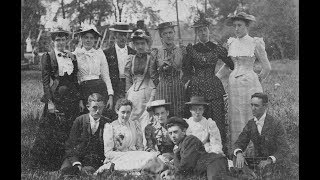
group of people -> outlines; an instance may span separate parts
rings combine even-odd
[[[79,33],[82,45],[71,52],[64,49],[70,33],[61,29],[51,32],[54,48],[50,52],[43,54],[41,62],[44,94],[41,100],[45,105],[39,130],[32,152],[35,162],[54,168],[62,164],[60,168],[63,174],[75,174],[83,170],[99,173],[106,169],[114,168],[118,170],[128,170],[147,169],[168,178],[173,173],[176,179],[191,173],[207,174],[208,179],[212,179],[233,166],[238,170],[247,166],[247,146],[254,146],[254,157],[259,157],[259,167],[263,168],[279,164],[289,153],[289,148],[281,122],[267,114],[268,98],[263,92],[261,83],[268,75],[271,69],[267,56],[263,39],[249,36],[248,27],[256,20],[254,16],[241,12],[227,18],[227,24],[234,27],[236,38],[230,37],[227,42],[227,47],[210,40],[209,33],[210,22],[204,18],[197,19],[192,26],[199,40],[195,45],[175,45],[175,23],[165,22],[158,25],[157,29],[162,42],[162,48],[151,48],[152,38],[145,29],[130,30],[127,23],[117,23],[109,30],[114,32],[116,44],[105,50],[94,48],[95,42],[101,35],[94,26],[85,26]],[[258,74],[253,71],[254,62],[257,58],[262,63],[262,71]],[[215,73],[216,65],[219,59],[225,64]],[[224,88],[222,81],[227,81],[228,89]],[[128,38],[132,43],[133,47],[128,46]]]

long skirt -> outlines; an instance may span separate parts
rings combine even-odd
[[[185,91],[183,82],[180,80],[179,76],[172,76],[174,77],[162,78],[161,76],[156,92],[155,100],[165,99],[166,102],[170,102],[171,104],[170,103],[169,117],[175,116],[182,117],[186,117],[185,114],[185,108],[184,110],[185,104]]]
[[[262,87],[258,79],[257,74],[252,71],[237,77],[235,77],[232,72],[229,77],[229,95],[228,93],[229,99],[229,130],[231,135],[230,140],[230,147],[235,143],[246,124],[249,120],[253,118],[251,106],[251,95],[257,92],[263,92]],[[248,149],[252,149],[252,145],[250,145]]]

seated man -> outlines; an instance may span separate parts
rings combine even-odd
[[[270,177],[275,169],[276,165],[284,162],[287,158],[290,153],[289,145],[288,145],[286,137],[286,133],[281,121],[275,119],[267,113],[268,101],[268,95],[261,93],[256,93],[251,96],[251,103],[252,111],[254,118],[249,120],[234,145],[234,152],[235,160],[234,164],[237,170],[242,169],[244,166],[246,160],[249,163],[254,160],[259,162],[251,162],[254,164],[258,164],[257,168],[263,169],[263,173],[262,175],[266,178]],[[251,139],[253,143],[254,147],[254,151],[255,157],[251,158],[245,158],[242,153],[246,148]],[[251,166],[251,164],[247,165]]]
[[[174,179],[180,179],[185,177],[189,175],[202,175],[206,173],[208,180],[213,180],[227,172],[227,159],[223,155],[214,153],[207,153],[202,142],[198,138],[193,135],[186,135],[186,131],[189,125],[186,121],[178,117],[171,117],[168,121],[166,127],[169,134],[170,138],[176,146],[175,145],[174,152],[174,167],[170,167],[173,169],[175,175]],[[173,170],[167,170],[161,174],[162,177],[169,173]]]
[[[70,133],[69,138],[66,143],[66,150],[65,159],[61,167],[61,171],[62,175],[78,175],[80,172],[83,166],[93,171],[103,164],[104,157],[103,132],[105,124],[110,121],[110,120],[102,116],[102,112],[105,106],[104,99],[99,93],[94,93],[88,97],[88,102],[87,106],[89,113],[80,116],[76,118],[71,129]]]
[[[163,156],[158,156],[165,162],[167,162],[173,159],[173,149],[174,145],[172,141],[171,141],[166,129],[165,128],[169,114],[169,107],[170,103],[166,103],[165,100],[155,100],[157,101],[152,101],[150,105],[150,108],[153,112],[153,122],[150,122],[145,128],[146,147],[146,151],[150,151],[159,152],[157,153]]]

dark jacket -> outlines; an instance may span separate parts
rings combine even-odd
[[[196,173],[197,174],[201,174],[207,171],[207,166],[211,163],[218,158],[224,158],[224,156],[219,154],[213,153],[207,153],[205,150],[203,143],[196,137],[192,135],[188,135],[179,143],[178,148],[177,150],[174,150],[174,164],[177,175],[178,174],[184,175]]]
[[[103,132],[105,123],[107,123],[111,122],[111,120],[107,118],[103,117],[100,118],[99,126],[97,130],[93,136],[91,130],[89,114],[84,114],[75,119],[75,120],[71,129],[70,133],[69,138],[66,143],[66,154],[65,158],[70,158],[71,163],[78,161],[84,157],[89,154],[96,154],[99,158],[100,160],[104,160]],[[95,148],[91,148],[94,144]],[[97,135],[97,138],[93,138],[96,137]]]
[[[264,123],[261,133],[261,135],[259,134],[256,123],[253,119],[249,120],[234,145],[234,150],[239,148],[244,152],[250,140],[253,142],[254,148],[255,156],[260,157],[264,157],[273,156],[276,158],[276,162],[280,161],[287,157],[290,153],[290,149],[288,144],[285,130],[281,122],[275,119],[271,116],[267,114]]]
[[[118,87],[118,85],[120,81],[119,73],[119,69],[117,55],[115,47],[115,45],[114,45],[109,48],[103,51],[105,55],[108,62],[109,68],[109,72],[112,85],[113,89],[115,93],[115,95],[119,92]],[[130,47],[128,46],[127,45],[128,50],[128,54],[136,54],[136,51]]]
[[[55,53],[53,50],[51,51],[43,54],[41,58],[42,79],[43,85],[44,96],[41,98],[41,102],[45,102],[44,103],[48,102],[48,100],[52,100],[52,96],[59,84],[59,78],[58,65]],[[72,83],[78,88],[77,76],[78,68],[77,61],[73,60],[74,69],[71,75],[69,76],[72,76]]]

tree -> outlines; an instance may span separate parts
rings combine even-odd
[[[22,56],[24,56],[24,46],[25,40],[28,36],[31,31],[30,35],[31,37],[35,37],[38,35],[40,27],[40,20],[41,16],[45,14],[46,10],[44,6],[42,5],[40,0],[22,0],[21,3],[21,12],[22,10],[21,17],[21,42],[22,44],[21,49],[22,47],[21,52]]]

